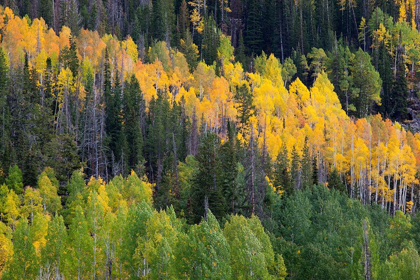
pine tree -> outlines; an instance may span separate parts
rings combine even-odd
[[[151,26],[152,30],[152,35],[154,39],[166,42],[167,46],[171,46],[172,39],[172,35],[175,29],[175,17],[174,4],[172,0],[152,0],[152,12],[151,10],[152,24]]]
[[[403,60],[403,54],[402,56],[403,50],[401,46],[398,52],[397,65],[396,76],[392,86],[392,108],[393,108],[391,116],[395,119],[402,121],[407,117],[407,106],[408,90],[405,69],[405,64]]]
[[[128,152],[126,156],[128,164],[128,170],[135,170],[141,175],[141,166],[143,159],[142,153],[143,147],[143,140],[142,125],[144,110],[144,102],[137,79],[133,74],[130,80],[124,89],[123,98],[124,128],[125,138],[127,142]]]
[[[244,69],[245,70],[247,70],[248,67],[247,58],[245,54],[245,48],[243,34],[242,30],[240,30],[238,44],[237,48],[235,50],[235,55],[236,61],[240,62]]]
[[[249,0],[247,3],[247,15],[245,27],[245,40],[250,54],[255,55],[259,55],[262,49],[263,42],[264,42],[263,38],[262,23],[262,5],[261,1],[257,1]]]
[[[219,220],[221,218],[225,215],[225,201],[222,192],[222,188],[220,184],[220,166],[218,150],[220,144],[218,136],[212,133],[207,133],[201,137],[203,137],[199,148],[199,151],[196,157],[198,162],[198,169],[195,176],[191,192],[193,208],[193,216],[191,222],[198,223],[202,217],[206,218],[209,208]]]
[[[10,138],[10,123],[11,119],[9,105],[8,107],[7,99],[9,91],[9,74],[6,55],[3,48],[0,48],[0,125],[0,132],[0,170],[7,168],[10,164],[9,152]]]
[[[123,131],[123,121],[120,78],[117,70],[114,81],[115,81],[113,88],[111,84],[111,76],[109,62],[109,57],[107,49],[105,51],[104,76],[104,95],[106,108],[105,109],[105,124],[107,135],[105,142],[109,150],[109,174],[115,176],[121,173],[127,175],[130,170],[125,170],[125,174],[123,171],[127,164],[124,156],[127,152],[127,147],[125,135]]]
[[[236,108],[238,112],[239,128],[241,133],[247,132],[249,125],[248,126],[250,117],[254,114],[253,96],[248,85],[249,84],[243,83],[240,87],[236,89],[235,98],[236,104]]]
[[[312,187],[313,183],[313,171],[312,169],[313,165],[308,144],[308,141],[306,137],[303,149],[303,153],[301,161],[302,186],[303,188],[307,188]]]
[[[318,170],[318,166],[317,159],[315,156],[312,160],[312,183],[313,185],[317,185],[319,181],[318,175],[319,177]]]
[[[53,2],[50,0],[40,0],[38,7],[38,15],[44,19],[46,23],[49,27],[53,27]]]
[[[338,172],[337,169],[334,168],[330,174],[328,178],[328,187],[331,189],[335,189],[344,193],[346,193],[346,189],[344,184],[343,184]]]
[[[295,146],[294,145],[292,151],[291,155],[292,159],[291,160],[291,176],[293,188],[298,189],[302,188],[301,187],[301,178],[300,157],[297,151]]]
[[[274,180],[273,184],[274,182],[275,187],[280,187],[281,190],[285,192],[285,195],[290,195],[293,193],[294,189],[292,185],[290,172],[289,169],[289,163],[287,147],[284,143],[275,163]]]
[[[201,47],[201,55],[203,60],[209,65],[213,64],[213,63],[217,58],[217,50],[220,44],[219,36],[219,31],[216,26],[215,20],[211,16],[204,19],[204,24],[203,37]]]
[[[238,203],[238,188],[237,184],[236,179],[238,175],[237,164],[236,149],[237,142],[235,129],[231,123],[232,122],[228,122],[228,139],[220,148],[220,159],[219,159],[221,167],[221,186],[223,190],[223,196],[225,197],[227,206],[231,213],[235,213],[235,208]]]
[[[381,113],[386,117],[390,117],[393,112],[393,103],[392,99],[393,95],[392,91],[394,81],[393,76],[391,65],[391,57],[385,47],[383,43],[379,46],[378,54],[379,52],[378,65],[378,71],[383,82],[382,86],[381,97]]]

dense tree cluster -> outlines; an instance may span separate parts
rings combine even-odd
[[[336,23],[336,3],[321,0],[326,17],[321,20],[317,5],[292,0],[289,8],[270,9],[272,26],[263,24],[262,13],[270,2],[248,1],[181,2],[164,0],[150,1],[72,1],[31,1],[7,1],[8,7],[0,8],[0,260],[4,278],[114,278],[222,278],[237,277],[263,279],[286,277],[286,268],[289,276],[300,279],[322,275],[329,278],[359,278],[365,272],[380,280],[420,274],[411,264],[418,259],[414,215],[419,205],[420,134],[414,134],[383,116],[401,120],[407,117],[406,100],[408,89],[415,89],[418,39],[411,3],[399,3],[398,23],[377,7],[361,12],[354,1],[341,3],[342,24]],[[342,38],[336,40],[333,25],[341,26]],[[385,234],[391,245],[378,242]],[[331,40],[320,42],[326,32]],[[31,16],[20,17],[14,14],[18,12]],[[45,19],[34,18],[42,12]],[[279,34],[272,38],[261,34]],[[278,23],[280,28],[268,33]]]
[[[0,209],[2,221],[0,221],[0,278],[5,279],[141,279],[233,279],[253,277],[260,279],[285,279],[286,271],[283,259],[280,255],[274,253],[269,236],[265,231],[259,219],[255,216],[248,219],[237,215],[231,216],[222,228],[209,209],[206,217],[197,224],[190,226],[185,223],[185,219],[177,218],[173,207],[158,211],[152,208],[152,185],[143,179],[139,179],[134,172],[127,178],[117,176],[107,184],[101,179],[92,178],[86,185],[82,174],[76,170],[68,184],[69,194],[63,209],[57,192],[58,182],[51,169],[47,169],[39,177],[37,185],[33,188],[27,186],[20,197],[14,192],[13,183],[17,184],[22,174],[9,177],[9,184],[1,187]]]
[[[418,3],[412,0],[372,1],[353,0],[291,1],[269,0],[146,0],[142,1],[126,0],[33,0],[2,0],[0,4],[10,7],[14,13],[30,20],[41,18],[58,34],[64,25],[69,27],[73,34],[77,35],[84,30],[97,30],[101,37],[108,33],[121,39],[131,36],[136,44],[141,58],[146,60],[149,48],[159,41],[165,41],[166,45],[181,50],[192,68],[197,64],[196,53],[200,50],[200,58],[210,65],[218,61],[217,48],[224,43],[219,38],[222,33],[228,35],[235,50],[236,57],[245,70],[255,70],[253,59],[263,52],[276,55],[284,65],[288,57],[292,57],[300,79],[307,87],[313,83],[315,75],[321,70],[327,68],[342,103],[347,112],[358,117],[364,117],[373,112],[380,112],[384,117],[401,120],[411,117],[406,112],[408,91],[418,91],[419,75],[417,69],[420,60],[418,27],[420,23],[418,12]],[[325,64],[327,55],[332,62]],[[381,80],[385,81],[381,88]]]
[[[218,63],[209,65],[202,61],[191,64],[182,52],[168,47],[164,41],[158,42],[148,49],[145,60],[139,59],[138,48],[131,38],[121,41],[110,35],[100,37],[97,31],[81,30],[78,36],[73,36],[69,28],[63,27],[58,35],[41,20],[16,17],[8,7],[0,13],[3,20],[1,58],[2,142],[0,147],[2,178],[14,173],[12,166],[17,165],[23,173],[22,187],[36,185],[38,175],[48,166],[56,170],[60,196],[68,196],[66,183],[73,171],[83,167],[87,175],[108,180],[120,174],[126,177],[132,170],[145,175],[154,184],[155,206],[161,208],[178,203],[189,207],[188,221],[198,222],[209,207],[218,219],[229,213],[257,214],[261,219],[266,216],[270,192],[290,194],[313,184],[325,184],[330,181],[366,204],[377,203],[390,212],[416,210],[418,202],[418,187],[417,172],[419,165],[420,136],[405,130],[397,123],[382,119],[379,115],[353,120],[341,108],[340,97],[345,96],[346,111],[356,108],[362,117],[380,100],[378,93],[381,81],[366,53],[359,49],[355,54],[338,41],[337,55],[326,55],[323,50],[314,48],[307,56],[310,60],[306,74],[293,80],[300,71],[294,62],[298,53],[283,64],[271,54],[268,58],[264,53],[254,59],[254,72],[245,72],[240,62],[235,62],[234,49],[225,35],[220,35],[216,55]],[[181,167],[197,169],[197,175],[188,183],[180,177]],[[194,191],[189,201],[182,201],[186,188]],[[334,83],[340,83],[337,97],[328,75]],[[313,85],[309,88],[303,83],[305,79]],[[300,55],[301,61],[306,61],[305,55]],[[330,67],[338,69],[329,73]]]

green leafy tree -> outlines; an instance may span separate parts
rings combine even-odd
[[[364,52],[360,49],[356,52],[350,68],[353,82],[355,87],[359,93],[357,100],[357,113],[358,117],[365,117],[372,112],[373,106],[374,104],[381,105],[380,94],[382,83],[379,74],[375,69],[371,63],[371,58],[369,54]]]
[[[30,187],[26,187],[25,190],[23,197],[23,205],[21,208],[23,217],[29,218],[30,224],[32,224],[35,214],[42,213],[43,209],[42,198],[39,191],[36,189]]]
[[[184,243],[180,243],[179,245],[177,256],[179,258],[188,257],[189,263],[180,264],[185,270],[179,270],[180,273],[186,273],[190,278],[197,279],[230,279],[231,275],[230,258],[230,249],[217,220],[212,214],[210,210],[207,217],[207,221],[203,219],[199,225],[193,225],[188,234],[188,242],[190,245],[186,253],[185,250]]]
[[[231,216],[229,221],[225,224],[224,233],[225,237],[230,247],[232,275],[240,279],[251,279],[253,278],[270,279],[270,269],[274,264],[274,253],[268,236],[265,232],[258,218],[254,216],[248,220],[241,216]]]
[[[42,199],[42,203],[44,211],[47,211],[53,214],[54,213],[58,211],[62,208],[61,204],[61,200],[57,192],[57,187],[53,185],[53,184],[45,172],[42,172],[38,180],[38,186],[40,195]]]
[[[78,279],[85,278],[91,278],[93,270],[92,268],[93,260],[93,242],[88,226],[85,216],[81,207],[77,206],[75,215],[72,222],[69,227],[67,243],[68,252],[67,252],[65,261],[67,268],[65,274],[68,277],[77,276]]]
[[[2,215],[5,220],[7,221],[9,226],[10,226],[14,231],[18,220],[21,216],[20,201],[18,196],[13,190],[9,190],[3,205],[3,211]]]
[[[46,237],[46,244],[42,251],[41,266],[41,270],[44,275],[54,275],[55,278],[61,278],[63,275],[65,263],[65,255],[67,250],[66,246],[67,234],[67,230],[65,226],[64,221],[62,216],[55,216],[49,224],[48,229],[48,233]]]
[[[18,195],[22,194],[23,190],[23,179],[22,172],[17,165],[14,165],[9,167],[9,174],[7,178],[6,179],[6,184],[10,190],[12,190]]]
[[[34,245],[32,244],[33,240],[33,233],[26,220],[22,218],[17,224],[16,229],[13,234],[14,246],[14,253],[12,258],[6,269],[6,272],[2,275],[2,279],[35,279],[38,274],[38,257],[37,257]]]

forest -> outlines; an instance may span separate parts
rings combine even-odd
[[[419,4],[412,0],[323,0],[317,1],[305,0],[140,0],[2,0],[0,11],[0,279],[420,279],[420,180],[420,136],[417,122],[420,92],[420,61]]]

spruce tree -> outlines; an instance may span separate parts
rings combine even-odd
[[[253,96],[248,85],[247,84],[243,84],[236,88],[236,92],[234,97],[236,102],[236,108],[238,112],[238,116],[240,132],[243,133],[247,131],[249,127],[248,123],[250,118],[253,114],[254,113]]]
[[[393,83],[392,88],[392,108],[393,108],[391,116],[395,119],[402,121],[407,117],[407,106],[408,90],[405,69],[405,65],[403,57],[403,50],[400,46],[398,53],[397,62],[396,77]]]
[[[388,118],[392,117],[394,105],[393,102],[393,85],[395,85],[391,64],[391,57],[386,48],[383,42],[379,47],[378,54],[379,52],[378,59],[378,71],[383,82],[382,86],[381,97],[381,104],[380,111],[383,116]]]
[[[142,122],[144,110],[144,101],[141,93],[139,84],[135,76],[132,75],[127,85],[125,86],[123,96],[123,114],[125,138],[127,142],[128,152],[126,156],[128,164],[128,170],[134,170],[141,174],[141,164],[143,160],[142,152],[143,148],[143,143]]]
[[[38,7],[38,15],[44,19],[46,24],[50,27],[53,27],[53,2],[50,0],[40,0]]]
[[[10,111],[7,100],[8,95],[9,91],[9,74],[7,62],[5,53],[3,48],[0,48],[0,133],[0,170],[7,168],[10,164],[10,159],[8,153],[10,142],[10,115]]]
[[[313,183],[312,165],[312,161],[310,153],[307,139],[305,139],[305,140],[301,162],[302,185],[303,188],[311,187]]]
[[[293,188],[298,189],[302,188],[301,187],[301,178],[300,157],[297,151],[295,146],[293,146],[291,157],[291,177]]]
[[[191,195],[192,200],[193,216],[190,222],[199,223],[202,217],[207,218],[209,208],[215,216],[220,219],[225,215],[225,200],[222,191],[222,187],[220,183],[220,166],[218,149],[220,144],[220,141],[217,135],[213,133],[206,133],[203,137],[199,149],[199,151],[196,157],[198,162],[198,169],[195,176]]]
[[[204,19],[204,24],[203,37],[201,47],[201,51],[202,59],[209,65],[216,61],[217,57],[217,50],[220,44],[219,36],[219,32],[220,32],[217,28],[214,18],[210,16],[210,17]]]
[[[342,181],[338,172],[336,168],[334,168],[329,175],[328,180],[328,187],[331,189],[335,189],[344,193],[346,193],[346,188]]]
[[[289,163],[287,147],[285,144],[283,144],[280,152],[277,158],[275,166],[274,177],[274,182],[275,187],[280,187],[281,190],[284,191],[285,195],[290,195],[293,193],[294,189],[292,185],[291,176],[289,169]]]
[[[248,48],[250,54],[255,55],[259,55],[262,49],[263,42],[264,42],[263,38],[262,21],[262,5],[261,1],[257,0],[247,0],[247,16],[246,21],[245,36],[246,44]]]
[[[221,176],[221,186],[223,190],[223,194],[226,200],[227,208],[231,213],[235,213],[235,208],[238,202],[238,192],[238,188],[236,180],[238,173],[237,167],[236,144],[237,146],[236,131],[231,122],[228,122],[228,138],[226,142],[220,147],[220,154]]]

